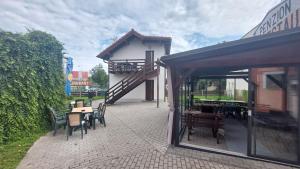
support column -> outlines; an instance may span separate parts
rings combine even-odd
[[[283,107],[283,111],[286,112],[287,112],[287,98],[288,100],[287,85],[288,81],[287,78],[288,68],[286,67],[284,67],[283,82],[282,82],[283,98],[282,103]]]
[[[248,74],[248,125],[247,142],[247,154],[248,156],[252,154],[252,124],[253,104],[253,91],[254,89],[251,74],[251,69],[249,69]]]
[[[166,76],[167,76],[166,72],[166,68],[164,68],[164,83],[163,81],[164,85],[164,102],[166,102],[166,83],[167,79]]]
[[[236,100],[236,79],[234,79],[234,100]]]
[[[160,62],[159,57],[156,62],[157,68],[157,108],[159,108],[159,83],[160,77],[159,79],[160,73],[160,65],[159,64]],[[154,69],[154,64],[153,67]]]
[[[159,68],[158,68],[158,75],[157,75],[157,108],[159,108]],[[159,66],[158,66],[159,67]]]
[[[168,100],[169,108],[168,123],[168,130],[167,134],[168,140],[168,144],[174,144],[175,142],[175,134],[174,130],[175,126],[174,117],[175,110],[174,109],[174,103],[173,86],[173,82],[172,78],[173,78],[171,70],[171,67],[167,67],[167,73],[168,91]]]
[[[207,79],[205,79],[205,99],[207,99],[207,95],[208,91],[207,89],[208,85]]]
[[[179,99],[180,81],[179,75],[176,71],[176,68],[174,67],[171,68],[172,72],[172,89],[173,93],[174,111],[173,126],[174,142],[175,146],[178,146],[179,144],[179,124],[180,116],[179,103]]]
[[[298,162],[300,162],[300,65],[299,65],[296,67],[297,71],[297,79],[298,83],[297,88],[297,95],[298,111],[298,137],[297,144],[297,148]]]
[[[221,79],[219,79],[218,82],[218,97],[220,101],[221,99]]]
[[[196,80],[192,77],[191,77],[189,82],[190,88],[190,108],[193,107],[194,93],[194,80]]]

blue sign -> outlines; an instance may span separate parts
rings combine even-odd
[[[70,57],[67,58],[66,69],[66,78],[65,91],[67,96],[71,96],[71,87],[72,77],[73,63],[73,59]]]

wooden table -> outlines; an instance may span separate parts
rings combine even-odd
[[[199,111],[185,111],[184,113],[186,114],[187,118],[188,136],[188,140],[190,140],[191,131],[193,127],[204,127],[211,128],[212,130],[213,136],[217,138],[217,143],[219,143],[218,130],[219,128],[223,127],[224,123],[223,121],[223,117],[221,114],[213,113],[207,113]]]
[[[216,104],[204,103],[197,103],[193,105],[193,107],[194,109],[209,113],[213,113],[218,111],[217,110],[222,106],[220,104]]]
[[[82,113],[86,115],[88,115],[88,113],[89,113],[93,114],[94,112],[92,107],[76,107],[78,108],[73,108],[72,111],[73,112],[79,113],[78,112]],[[93,129],[95,129],[95,120],[93,117],[92,122]]]
[[[72,112],[76,112],[89,113],[93,113],[93,111],[92,107],[77,107],[79,108],[74,108],[73,107]]]

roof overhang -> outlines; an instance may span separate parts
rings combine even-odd
[[[137,32],[133,29],[127,33],[108,47],[101,52],[96,57],[100,58],[104,60],[107,60],[112,56],[113,52],[114,52],[123,46],[129,43],[129,41],[133,39],[133,38],[137,38],[141,40],[144,43],[160,43],[164,44],[164,45],[166,52],[167,55],[170,54],[171,43],[171,39],[170,37],[154,36],[145,36]]]
[[[189,69],[192,68],[201,68],[205,69],[215,67],[236,67],[245,68],[253,66],[265,65],[270,64],[275,64],[300,63],[300,29],[296,28],[286,31],[280,32],[244,39],[234,41],[206,47],[170,55],[161,57],[161,61],[167,65],[176,65],[177,68]]]

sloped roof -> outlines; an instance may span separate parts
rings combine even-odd
[[[159,42],[164,44],[165,45],[166,53],[168,54],[170,53],[171,41],[171,37],[153,36],[146,36],[139,33],[133,29],[127,33],[108,47],[101,52],[96,57],[100,58],[104,60],[108,60],[112,55],[112,53],[121,47],[129,41],[134,37],[139,39],[144,42]]]

